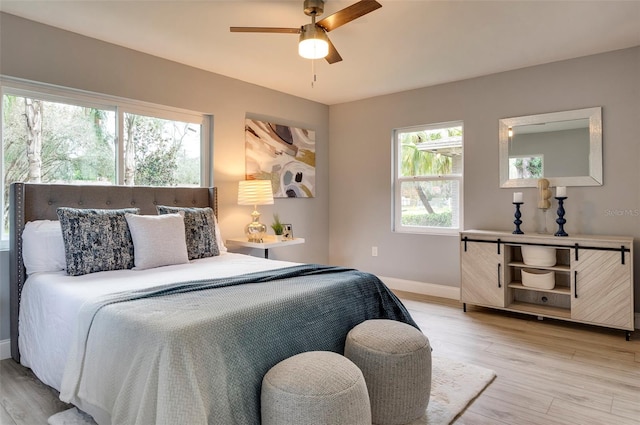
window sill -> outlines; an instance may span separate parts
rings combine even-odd
[[[424,231],[426,230],[403,229],[399,229],[394,231],[394,233],[403,234],[419,235],[432,236],[452,236],[459,237],[459,233],[462,229],[452,229],[432,230]]]

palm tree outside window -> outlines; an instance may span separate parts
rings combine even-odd
[[[463,152],[463,129],[462,122],[450,122],[439,124],[398,129],[394,131],[395,154],[394,181],[394,230],[400,232],[433,233],[455,233],[461,228],[462,166]]]

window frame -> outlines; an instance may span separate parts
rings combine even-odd
[[[464,227],[463,213],[464,173],[464,124],[462,120],[395,128],[392,132],[392,155],[393,161],[392,170],[392,232],[397,233],[422,234],[453,236],[457,236]],[[400,177],[402,156],[399,134],[422,131],[451,128],[452,127],[462,127],[462,153],[460,161],[460,174],[453,174]],[[402,224],[402,192],[401,187],[403,182],[418,182],[451,181],[458,181],[458,227],[451,227],[411,226]]]
[[[169,120],[188,122],[201,126],[200,139],[200,187],[209,187],[213,185],[213,116],[210,114],[109,95],[4,76],[0,76],[0,100],[6,95],[37,98],[44,101],[68,104],[81,107],[101,109],[115,112],[116,139],[117,151],[115,160],[116,184],[120,185],[124,184],[124,149],[122,145],[123,117],[125,113],[144,115]],[[4,211],[4,190],[5,186],[4,175],[4,143],[0,148],[0,211]],[[4,214],[0,218],[0,250],[6,250],[9,246],[9,235],[5,233]],[[4,102],[0,102],[0,120],[4,119]],[[2,126],[0,121],[0,141],[3,141]]]

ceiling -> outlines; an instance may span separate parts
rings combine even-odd
[[[331,66],[323,60],[310,61],[297,56],[298,35],[292,34],[230,33],[229,26],[258,26],[295,27],[311,22],[303,12],[303,0],[273,1],[260,0],[204,1],[181,0],[169,1],[84,0],[70,1],[0,0],[0,10],[9,13],[188,65],[329,105],[561,60],[640,45],[640,1],[521,1],[517,0],[475,1],[379,0],[383,7],[329,33],[330,38],[344,60]],[[327,0],[323,17],[327,16],[355,2]],[[311,86],[315,67],[316,83]]]

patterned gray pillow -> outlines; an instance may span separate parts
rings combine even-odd
[[[102,271],[128,269],[134,267],[134,248],[131,235],[125,217],[125,213],[139,214],[139,208],[117,209],[80,209],[64,207],[57,208],[57,213],[61,226],[65,249],[65,255],[68,275],[77,276]]]
[[[219,249],[215,234],[215,219],[213,211],[210,207],[200,208],[157,206],[157,210],[158,214],[167,214],[171,213],[184,212],[185,233],[188,255],[190,260],[195,259],[215,256],[219,256]]]

